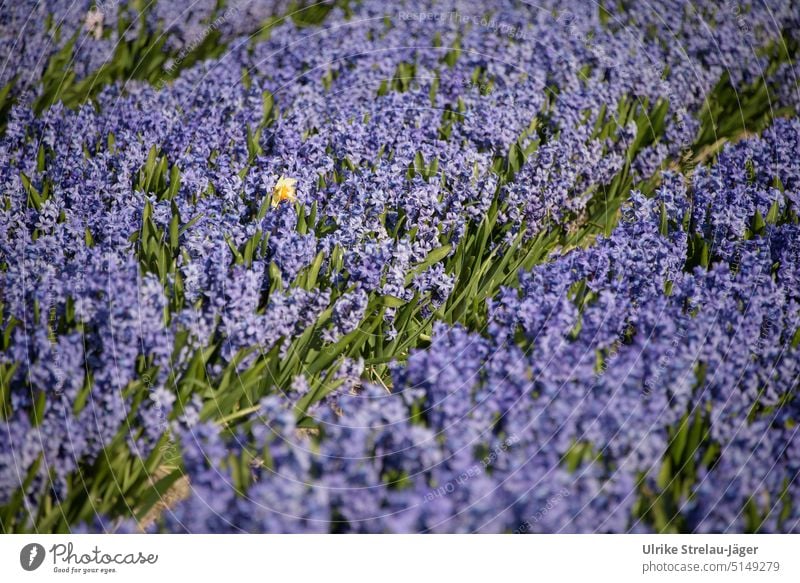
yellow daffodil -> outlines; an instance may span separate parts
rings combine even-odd
[[[272,195],[272,207],[276,207],[283,201],[295,202],[296,198],[296,190],[295,185],[297,180],[292,178],[288,178],[281,176],[274,187]]]

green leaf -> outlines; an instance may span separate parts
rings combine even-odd
[[[755,214],[752,221],[752,229],[753,233],[758,234],[762,234],[766,226],[766,222],[758,209]]]
[[[320,251],[316,256],[306,275],[306,280],[305,289],[309,291],[315,288],[317,283],[317,279],[324,260],[324,251]]]
[[[431,251],[421,263],[414,267],[414,269],[407,276],[406,281],[407,285],[412,280],[414,275],[422,272],[433,265],[439,262],[447,256],[452,249],[452,244],[447,244]]]
[[[193,226],[203,217],[202,213],[192,218],[192,219],[179,228],[178,235],[182,235]]]
[[[135,513],[137,521],[143,519],[148,513],[158,502],[162,500],[167,491],[184,475],[181,469],[175,469],[159,480],[150,488],[148,488],[142,502],[137,509]]]
[[[385,295],[381,297],[381,303],[385,306],[391,308],[398,308],[403,306],[407,304],[405,300],[393,296]]]
[[[277,117],[277,112],[275,106],[275,102],[274,95],[269,90],[265,90],[262,95],[263,120],[264,125],[268,126],[274,122]]]
[[[174,214],[171,219],[170,224],[170,246],[173,250],[177,250],[179,246],[179,218],[177,214]]]

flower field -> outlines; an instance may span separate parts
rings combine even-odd
[[[444,0],[435,2],[211,0],[191,2],[21,0],[0,10],[0,486],[0,532],[379,533],[800,532],[800,88],[795,67],[800,50],[800,4],[786,0],[621,2]]]

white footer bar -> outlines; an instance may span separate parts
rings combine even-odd
[[[569,580],[626,582],[631,581],[718,581],[767,582],[800,581],[800,535],[330,535],[64,535],[0,535],[0,581],[104,581],[113,582],[178,581],[234,583],[256,575],[259,581],[419,583],[434,581],[548,581]]]

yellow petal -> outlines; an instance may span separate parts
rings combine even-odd
[[[279,204],[284,201],[294,202],[296,199],[296,192],[295,185],[298,181],[293,178],[289,178],[281,176],[274,187],[272,195],[272,206],[275,207]]]

